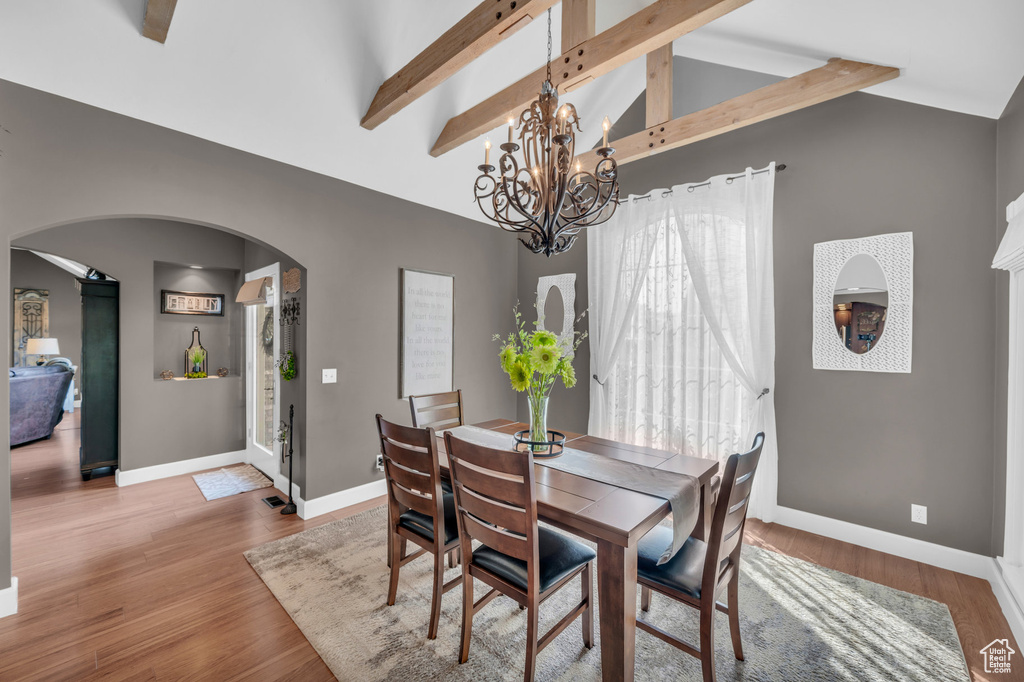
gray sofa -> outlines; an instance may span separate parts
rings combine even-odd
[[[68,367],[61,365],[39,367],[22,367],[10,368],[10,445],[14,446],[43,438],[48,438],[64,415],[63,404],[74,374]]]

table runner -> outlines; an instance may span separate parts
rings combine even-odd
[[[673,520],[673,544],[665,549],[658,561],[659,566],[668,561],[683,545],[695,527],[699,514],[699,486],[696,478],[683,474],[666,471],[566,447],[561,456],[550,458],[535,458],[534,463],[589,479],[665,499],[669,502]],[[515,438],[508,434],[473,426],[460,426],[450,430],[452,436],[468,442],[496,449],[510,450],[514,448]]]

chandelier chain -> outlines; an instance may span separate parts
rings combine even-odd
[[[608,220],[617,209],[619,197],[617,166],[613,156],[615,150],[607,144],[607,118],[604,144],[595,151],[599,158],[594,167],[585,170],[575,155],[575,129],[580,130],[578,113],[571,103],[559,103],[558,91],[551,82],[553,42],[551,8],[547,12],[547,50],[546,79],[536,100],[518,115],[520,132],[518,141],[514,141],[515,115],[508,119],[508,141],[500,145],[502,153],[495,166],[490,163],[490,142],[485,143],[484,163],[477,167],[481,173],[474,184],[474,196],[483,214],[502,229],[516,234],[520,242],[530,251],[548,256],[567,251],[573,244],[582,229],[598,225]],[[515,155],[521,148],[524,156],[518,160]]]
[[[552,45],[551,11],[550,6],[547,11],[547,54],[546,75],[546,79],[550,84],[551,78]]]

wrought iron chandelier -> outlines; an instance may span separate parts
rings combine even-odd
[[[513,141],[515,119],[508,119],[508,141],[500,146],[502,152],[497,169],[489,163],[490,141],[485,142],[485,162],[477,168],[482,172],[474,184],[475,198],[484,215],[504,230],[518,234],[521,242],[533,252],[549,256],[569,250],[581,229],[603,223],[613,215],[618,204],[617,166],[607,140],[609,121],[604,119],[603,145],[595,151],[601,158],[592,172],[582,170],[574,154],[575,138],[573,127],[580,131],[579,118],[573,105],[567,102],[559,107],[557,91],[551,86],[551,13],[548,9],[547,73],[538,98],[519,116],[520,128],[519,136],[524,148],[522,163],[514,155],[521,147]]]

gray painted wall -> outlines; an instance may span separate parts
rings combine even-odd
[[[999,556],[1003,551],[1006,485],[1007,401],[1008,349],[1008,294],[1009,274],[1003,271],[995,271],[995,301],[996,323],[994,341],[995,368],[993,425],[994,429],[993,510],[992,542],[994,553]],[[1024,81],[1021,81],[997,123],[996,160],[996,185],[995,227],[996,245],[1006,230],[1005,207],[1024,192]]]
[[[542,276],[570,273],[577,273],[575,308],[575,316],[579,317],[589,306],[587,279],[587,254],[586,233],[585,229],[569,252],[550,257],[534,254],[517,242],[518,252],[518,297],[520,308],[528,327],[537,320],[536,299],[538,278]],[[571,389],[564,388],[559,380],[555,382],[549,402],[548,421],[549,428],[556,428],[583,433],[587,432],[589,412],[589,384],[590,342],[588,338],[579,348],[573,364],[577,378],[577,385]],[[529,422],[529,413],[525,394],[519,397],[517,417],[520,421]],[[511,330],[513,321],[510,310],[500,331],[504,334]],[[578,332],[589,330],[589,318],[585,317],[577,327]],[[495,359],[498,350],[495,346]]]
[[[81,228],[80,221],[118,216],[155,216],[221,228],[286,253],[307,268],[306,332],[307,347],[301,370],[317,378],[321,368],[338,368],[338,384],[325,385],[313,380],[306,385],[305,465],[307,500],[380,479],[372,464],[377,445],[372,413],[407,423],[408,404],[398,398],[399,267],[454,273],[456,280],[456,385],[464,389],[467,419],[476,421],[515,413],[515,398],[502,377],[491,335],[505,326],[516,297],[516,243],[503,233],[462,218],[17,85],[0,81],[0,119],[11,134],[4,136],[0,173],[0,235],[29,242],[34,231],[61,224],[69,237]],[[10,582],[10,488],[0,485],[0,590]],[[122,420],[143,439],[152,436],[153,425],[144,420]],[[150,356],[139,367],[139,375],[153,384]],[[152,258],[144,294],[147,306],[152,296]],[[0,414],[9,410],[7,390],[0,391]],[[152,316],[146,315],[145,339],[152,345]],[[9,263],[0,263],[0,281],[9,281]],[[0,480],[9,476],[9,459],[2,458]],[[2,297],[0,315],[10,316],[10,301]],[[188,392],[201,384],[172,382]],[[172,262],[190,262],[186,257],[164,257]],[[107,268],[116,276],[120,267]]]
[[[780,505],[986,555],[993,552],[993,409],[995,305],[992,294],[996,279],[989,266],[995,247],[996,122],[863,94],[856,94],[621,167],[622,194],[639,193],[780,161],[789,167],[776,178],[775,245],[777,352],[776,400],[779,436],[779,501]],[[811,301],[813,243],[906,230],[915,232],[914,370],[908,375],[813,370],[811,364]],[[534,285],[536,274],[564,271],[573,266],[585,277],[585,264],[568,260],[538,265],[526,252],[520,255],[520,296]],[[616,124],[616,137],[645,127],[642,96]],[[736,94],[725,82],[731,69],[711,68],[724,89],[691,106],[698,109]],[[576,407],[558,406],[568,414],[582,415],[588,387],[582,385],[570,395]],[[910,523],[910,503],[929,506],[928,526]],[[700,67],[700,62],[689,62],[681,69],[677,60],[676,81]],[[734,75],[744,86],[765,84],[745,71]],[[951,333],[949,316],[959,319]],[[1015,191],[1024,190],[1024,172]]]
[[[183,351],[191,342],[191,329],[198,324],[216,370],[219,356],[238,353],[228,345],[240,336],[238,304],[233,303],[235,275],[242,268],[243,242],[239,237],[201,226],[151,219],[110,219],[56,227],[17,239],[16,246],[41,249],[46,245],[51,252],[95,267],[120,281],[120,406],[120,468],[129,470],[244,449],[244,381],[235,361],[229,378],[194,382],[164,381],[159,378],[160,369],[171,369],[179,378],[183,372]],[[159,291],[161,287],[224,293],[229,301],[226,318],[159,314]],[[154,263],[163,259],[212,268],[204,271]]]
[[[81,370],[81,297],[76,288],[76,281],[73,275],[28,251],[10,249],[12,287],[45,289],[49,291],[49,335],[57,339],[60,347],[61,356],[66,357]],[[13,314],[9,326],[13,326]]]
[[[777,178],[775,199],[776,357],[780,505],[982,554],[991,554],[993,478],[993,340],[996,313],[992,293],[995,277],[989,267],[994,249],[995,121],[963,115],[858,93],[630,165],[626,184],[637,193],[778,161],[789,165]],[[811,300],[813,243],[907,230],[915,234],[914,372],[908,375],[813,370],[811,366]],[[929,506],[929,525],[910,522],[910,503]],[[948,321],[951,314],[958,319],[953,333]]]

